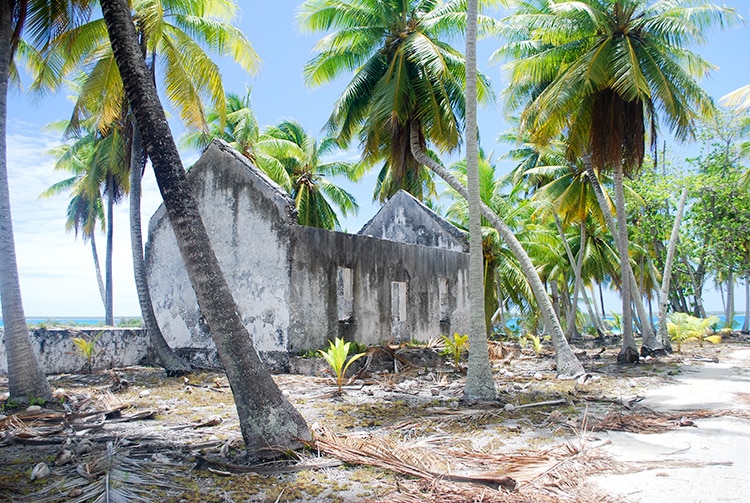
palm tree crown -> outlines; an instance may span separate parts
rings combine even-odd
[[[331,137],[319,142],[308,134],[300,124],[291,120],[287,120],[274,127],[268,128],[262,136],[266,148],[288,146],[284,151],[278,150],[274,154],[285,170],[274,179],[294,198],[300,224],[332,230],[341,229],[335,206],[343,216],[355,214],[359,208],[353,195],[333,183],[328,177],[341,175],[354,182],[361,174],[358,163],[333,160],[325,163],[322,158],[338,149],[337,143]]]
[[[465,111],[465,68],[463,56],[444,40],[461,33],[465,26],[465,1],[404,0],[307,0],[302,6],[299,15],[300,25],[312,31],[331,31],[316,45],[317,55],[306,66],[304,71],[307,84],[320,85],[352,71],[354,75],[337,101],[327,124],[328,131],[342,144],[347,144],[359,133],[364,150],[362,159],[370,165],[383,161],[376,197],[384,201],[400,189],[405,189],[421,200],[435,194],[430,174],[414,158],[410,150],[409,135],[412,122],[419,126],[422,145],[431,144],[442,152],[452,151],[460,145]],[[478,97],[481,102],[487,102],[492,94],[486,78],[479,78]],[[481,16],[480,25],[486,27],[493,25],[491,18]]]
[[[644,156],[644,140],[648,130],[654,143],[660,119],[679,139],[687,138],[697,117],[713,110],[711,98],[698,84],[696,79],[705,76],[713,67],[705,60],[684,47],[688,44],[704,42],[704,30],[715,22],[722,23],[734,19],[734,10],[691,0],[661,1],[637,0],[589,0],[553,2],[549,0],[532,0],[524,3],[508,21],[509,43],[498,51],[497,55],[514,58],[507,66],[511,79],[507,104],[512,108],[523,106],[522,127],[532,132],[535,143],[546,144],[567,129],[570,154],[579,156],[589,152],[596,167],[613,167],[623,163],[626,169],[640,167]]]

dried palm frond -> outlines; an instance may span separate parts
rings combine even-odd
[[[111,442],[107,446],[106,452],[89,456],[87,462],[80,463],[75,467],[61,468],[63,479],[54,484],[27,496],[24,501],[39,503],[51,503],[61,501],[68,503],[148,503],[152,501],[154,488],[169,489],[180,489],[164,481],[169,480],[169,470],[164,470],[160,475],[156,471],[156,464],[135,460],[129,457],[129,451]]]
[[[342,437],[328,430],[322,430],[316,436],[313,446],[321,452],[334,456],[348,463],[374,466],[407,475],[431,481],[442,480],[480,484],[498,489],[503,488],[513,491],[516,484],[515,480],[500,471],[485,471],[480,473],[454,474],[449,462],[450,456],[425,447],[418,442],[403,443],[389,438],[381,437],[364,439],[360,438]]]
[[[591,427],[591,431],[625,431],[635,433],[659,433],[680,427],[695,426],[691,419],[726,417],[750,418],[750,411],[729,409],[711,410],[701,409],[703,410],[683,411],[671,414],[652,412],[622,414],[621,412],[611,412]]]

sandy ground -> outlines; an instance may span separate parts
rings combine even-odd
[[[0,502],[42,501],[38,495],[57,484],[66,484],[53,501],[71,501],[66,494],[80,469],[103,457],[107,443],[116,437],[124,449],[123,461],[149,463],[155,474],[178,488],[159,489],[144,501],[186,503],[293,502],[298,503],[357,502],[418,503],[506,502],[646,503],[750,501],[750,420],[735,416],[750,417],[750,346],[745,336],[724,345],[683,348],[684,353],[632,367],[615,366],[616,347],[579,353],[590,375],[585,381],[562,381],[555,378],[551,350],[538,359],[528,348],[494,364],[494,377],[500,400],[493,404],[472,404],[461,401],[465,377],[448,370],[419,366],[404,372],[374,375],[349,385],[342,396],[333,395],[330,378],[291,374],[275,376],[276,382],[317,432],[330,431],[346,442],[367,442],[389,461],[406,460],[407,464],[453,474],[511,475],[519,484],[513,493],[474,483],[454,483],[442,476],[425,481],[370,461],[345,463],[330,468],[275,476],[239,475],[226,476],[193,469],[198,454],[217,461],[243,462],[236,414],[224,375],[205,371],[183,378],[164,378],[160,369],[134,368],[84,375],[51,376],[53,387],[64,390],[67,402],[79,410],[99,410],[128,405],[122,415],[133,417],[150,411],[148,418],[124,422],[111,421],[100,413],[84,418],[76,432],[56,430],[48,437],[45,424],[24,426],[0,416]],[[678,426],[668,422],[666,433],[629,433],[618,431],[583,431],[615,413],[627,419],[642,414],[657,424],[675,412],[696,426]],[[93,450],[60,464],[57,460],[66,449],[76,450],[87,441]],[[33,467],[46,460],[52,471],[44,480],[29,481]],[[302,463],[336,459],[335,455],[312,450],[301,455]],[[115,373],[131,383],[117,392],[111,392]],[[29,441],[12,440],[12,434],[31,437]],[[702,420],[695,411],[709,409]],[[0,395],[8,384],[0,380]]]
[[[633,466],[633,473],[619,475],[601,475],[593,478],[608,493],[621,495],[629,501],[645,503],[679,502],[683,503],[724,502],[750,502],[750,420],[730,417],[695,419],[695,427],[684,427],[659,434],[636,434],[624,432],[601,432],[596,436],[612,441],[606,448],[615,458]],[[716,363],[707,362],[684,366],[671,384],[647,390],[642,405],[656,411],[669,412],[684,410],[711,409],[735,409],[750,410],[750,348],[741,348],[726,354]]]

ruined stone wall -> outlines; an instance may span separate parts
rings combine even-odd
[[[86,362],[82,356],[77,353],[72,338],[81,337],[90,340],[98,336],[95,345],[94,370],[142,364],[153,363],[146,331],[140,328],[84,328],[76,329],[54,328],[42,328],[30,330],[30,340],[42,368],[47,374],[71,373],[80,371]],[[7,374],[7,359],[2,328],[0,328],[0,374]]]
[[[289,339],[291,353],[324,346],[326,340],[336,336],[370,345],[395,340],[410,340],[427,341],[440,335],[468,331],[468,255],[464,253],[300,226],[295,226],[292,235],[292,322]]]
[[[256,349],[263,352],[286,351],[289,320],[288,296],[290,287],[288,223],[294,221],[293,202],[272,182],[259,172],[248,168],[248,161],[235,151],[220,143],[212,143],[200,159],[188,172],[188,178],[199,205],[199,209],[216,254],[245,324],[253,338]],[[159,325],[168,343],[174,348],[214,348],[208,328],[202,318],[195,294],[188,279],[166,211],[163,205],[151,219],[146,254],[150,291]]]
[[[428,340],[439,335],[468,330],[467,253],[304,227],[296,224],[293,201],[277,186],[239,154],[224,144],[214,142],[188,173],[203,220],[244,322],[261,356],[277,370],[285,370],[287,354],[324,347],[327,340],[337,336],[369,344],[383,343],[392,340]],[[150,289],[156,315],[165,338],[174,349],[190,349],[186,355],[199,355],[199,363],[217,365],[214,346],[186,274],[164,207],[152,217],[146,253]],[[433,226],[429,232],[440,233],[442,229]]]

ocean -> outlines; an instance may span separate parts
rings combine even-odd
[[[104,317],[33,317],[26,319],[28,327],[35,327],[43,324],[49,326],[76,326],[80,327],[95,326],[104,326]],[[121,317],[115,319],[115,324],[119,325],[123,324],[123,321],[136,319],[136,317]],[[2,318],[0,318],[0,328],[4,327]]]

